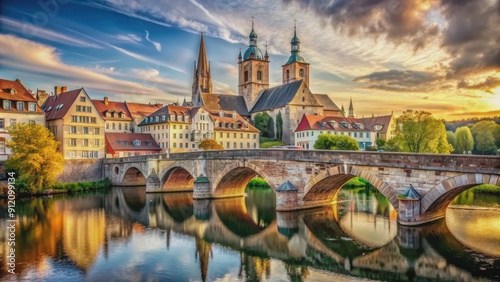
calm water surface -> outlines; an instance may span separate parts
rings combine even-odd
[[[362,189],[341,191],[338,204],[330,207],[293,213],[276,213],[273,191],[250,191],[246,198],[194,201],[191,193],[161,194],[145,194],[145,188],[114,188],[107,191],[84,194],[17,200],[16,257],[16,275],[8,274],[5,259],[8,251],[5,231],[0,236],[0,280],[40,281],[299,281],[500,281],[500,197],[463,196],[448,210],[446,219],[417,229],[396,225],[396,212],[382,195]],[[6,201],[0,201],[0,228],[6,230]],[[481,201],[484,209],[470,209]]]

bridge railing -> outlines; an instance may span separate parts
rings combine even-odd
[[[211,160],[218,159],[225,160],[229,159],[250,160],[255,159],[325,163],[359,165],[367,165],[385,167],[397,167],[409,169],[432,169],[438,171],[444,171],[449,170],[478,173],[476,172],[500,174],[500,157],[494,156],[462,155],[426,154],[408,153],[384,152],[348,151],[316,150],[260,149],[248,149],[246,150],[237,150],[203,151],[168,154],[160,154],[112,159],[105,159],[103,163],[141,162],[152,158],[162,160],[191,160],[204,159]]]

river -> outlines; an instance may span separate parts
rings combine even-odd
[[[275,194],[271,191],[249,191],[247,197],[218,200],[192,200],[192,193],[146,194],[144,187],[116,188],[101,191],[39,198],[18,199],[16,209],[16,275],[9,274],[6,258],[9,251],[6,231],[0,235],[0,276],[3,281],[263,281],[500,281],[500,197],[469,193],[463,194],[448,208],[446,219],[421,227],[403,227],[396,224],[396,212],[385,198],[378,193],[364,189],[342,189],[338,197],[338,204],[323,208],[297,212],[279,213],[275,212]],[[6,201],[0,199],[0,229],[8,229]]]

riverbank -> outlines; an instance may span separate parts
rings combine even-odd
[[[61,183],[57,183],[53,185],[51,189],[40,191],[33,193],[20,192],[18,187],[14,185],[16,189],[16,197],[33,197],[50,195],[71,193],[102,189],[111,187],[111,181],[107,177],[106,179],[98,181],[83,182]],[[9,186],[7,181],[0,181],[0,198],[7,198],[8,194],[8,186]]]

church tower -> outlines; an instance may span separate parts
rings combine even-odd
[[[249,35],[249,46],[242,57],[241,49],[238,58],[238,65],[239,69],[238,74],[239,79],[238,82],[238,95],[243,96],[249,111],[255,103],[259,93],[262,90],[269,89],[269,57],[267,51],[267,45],[266,48],[265,56],[257,45],[257,35],[254,29],[254,23],[252,18],[252,29]]]
[[[197,104],[202,101],[198,92],[198,88],[200,88],[201,92],[206,93],[212,93],[212,85],[210,67],[209,63],[207,63],[207,58],[205,49],[204,38],[203,32],[202,31],[201,36],[199,51],[198,60],[194,65],[194,72],[192,90],[192,101],[193,105]]]
[[[296,26],[294,23],[294,35],[291,41],[291,54],[288,60],[282,67],[282,78],[283,84],[289,83],[298,80],[304,80],[307,86],[309,86],[309,65],[301,55],[300,57],[300,41],[296,34]]]

